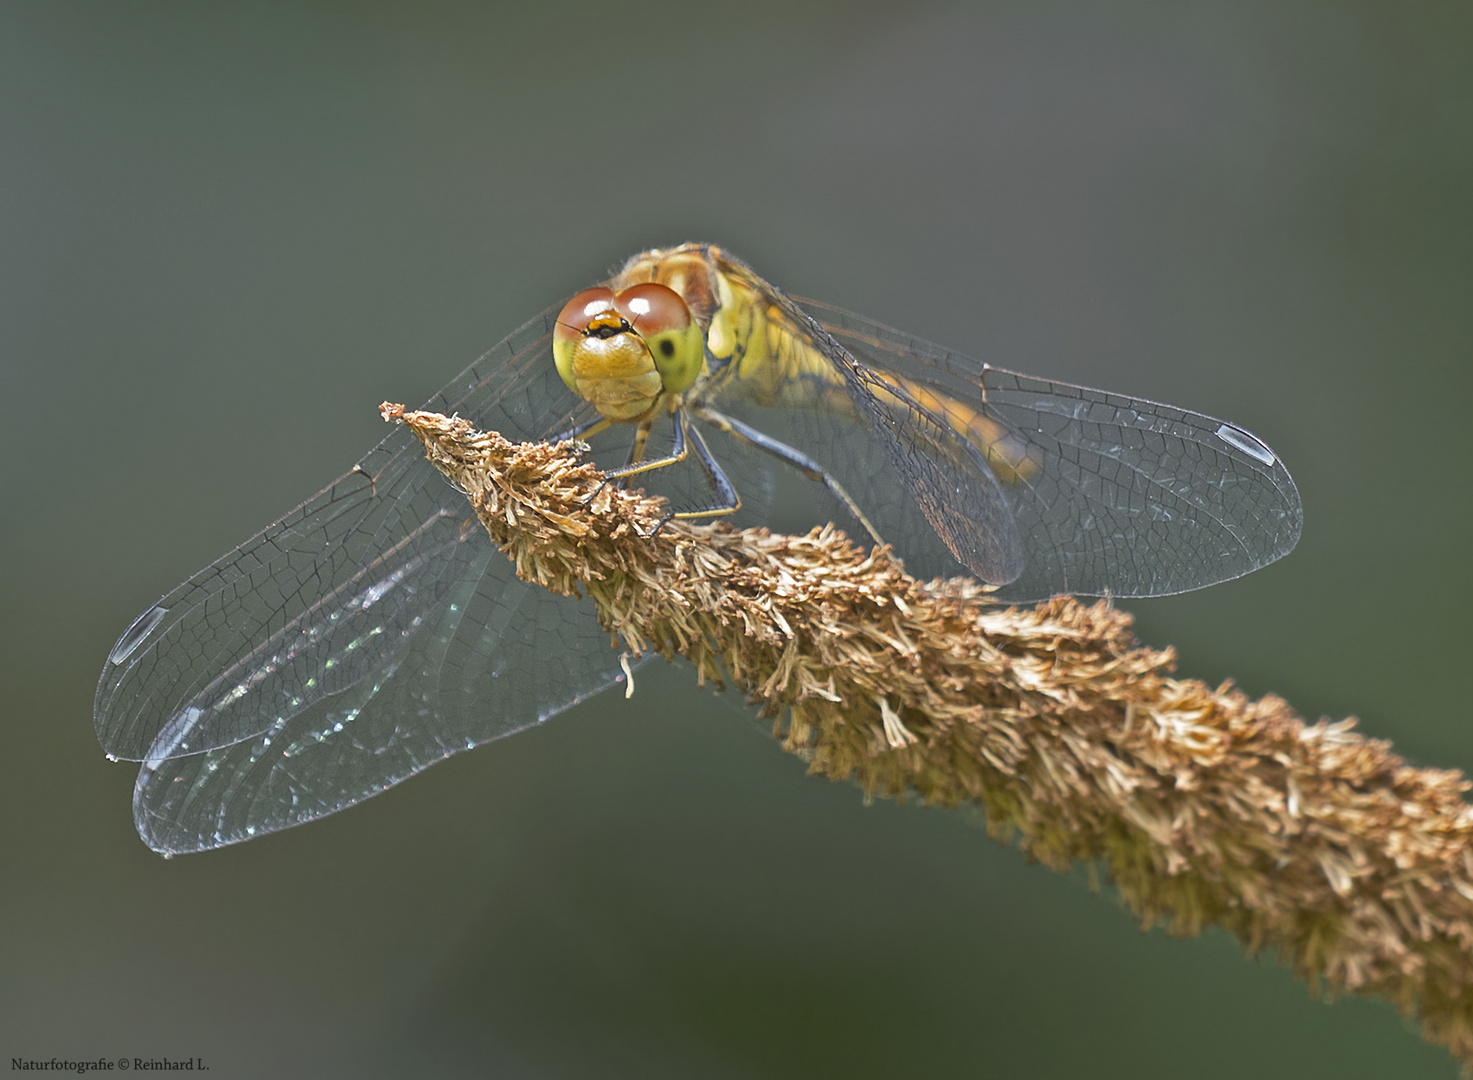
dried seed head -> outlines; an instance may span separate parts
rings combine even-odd
[[[411,426],[432,460],[463,492],[524,579],[561,593],[585,592],[596,602],[602,624],[631,651],[687,656],[702,680],[731,681],[775,720],[775,733],[814,773],[856,781],[868,795],[917,796],[926,803],[981,808],[989,831],[1055,869],[1103,861],[1125,900],[1147,926],[1163,921],[1183,937],[1217,924],[1234,932],[1252,952],[1273,948],[1312,987],[1384,997],[1422,1019],[1424,1036],[1473,1066],[1473,819],[1461,772],[1409,768],[1385,742],[1358,735],[1351,720],[1306,725],[1283,700],[1170,677],[1174,653],[1138,645],[1128,613],[1062,596],[1029,610],[998,607],[970,578],[919,583],[884,548],[867,553],[830,526],[798,538],[673,520],[650,535],[665,513],[662,502],[609,486],[568,447],[512,443],[456,419],[385,405],[384,416]]]

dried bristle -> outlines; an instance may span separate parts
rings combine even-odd
[[[436,466],[460,488],[523,578],[558,593],[590,595],[604,627],[629,650],[687,656],[703,681],[731,681],[773,718],[784,748],[808,760],[810,773],[855,780],[867,793],[984,810],[988,830],[1055,870],[1099,859],[1144,927],[1166,921],[1172,933],[1189,937],[1214,924],[1232,930],[1252,951],[1273,950],[1316,990],[1382,996],[1421,1019],[1424,1036],[1473,1067],[1473,821],[1461,772],[1411,768],[1384,742],[1355,734],[1352,720],[1307,725],[1277,696],[1253,701],[1231,688],[1169,677],[1174,653],[1138,645],[1129,613],[1060,596],[1033,609],[1001,608],[971,579],[917,582],[883,549],[867,554],[830,526],[801,537],[668,520],[663,502],[608,485],[566,445],[514,444],[456,419],[385,405],[385,416],[410,425]]]

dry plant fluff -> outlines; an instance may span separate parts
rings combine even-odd
[[[866,553],[830,526],[800,537],[669,520],[663,502],[611,486],[568,445],[514,444],[456,419],[385,404],[384,417],[410,425],[436,466],[462,491],[522,579],[561,594],[586,593],[612,636],[631,652],[686,656],[704,680],[731,681],[776,720],[775,733],[819,775],[856,781],[867,793],[982,809],[994,837],[1017,838],[1027,855],[1055,869],[1102,861],[1129,907],[1149,926],[1162,921],[1183,937],[1217,924],[1235,933],[1251,952],[1273,950],[1316,990],[1383,996],[1420,1019],[1425,1037],[1473,1067],[1473,820],[1461,772],[1411,768],[1384,742],[1355,734],[1351,720],[1305,724],[1284,701],[1169,677],[1174,653],[1138,645],[1129,613],[1060,596],[1033,609],[1002,608],[972,579],[916,582],[884,548]]]

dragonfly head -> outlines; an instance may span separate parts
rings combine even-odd
[[[663,285],[647,281],[617,293],[606,287],[591,288],[573,296],[558,316],[553,338],[553,353],[557,371],[566,385],[611,421],[635,420],[647,412],[663,392],[679,393],[689,388],[701,373],[705,354],[702,333],[681,295]]]

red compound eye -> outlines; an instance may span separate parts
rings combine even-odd
[[[651,282],[633,286],[612,297],[618,311],[642,337],[648,339],[664,333],[683,330],[691,325],[692,317],[689,309],[681,296],[665,285]]]
[[[590,322],[599,315],[615,309],[615,298],[612,290],[605,287],[594,287],[581,292],[568,301],[558,316],[554,332],[554,342],[571,342],[584,335]]]

